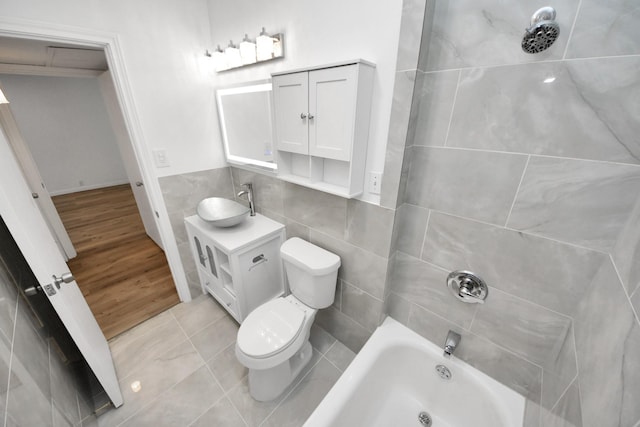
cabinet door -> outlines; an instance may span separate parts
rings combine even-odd
[[[303,72],[279,76],[274,76],[272,81],[275,117],[276,143],[278,150],[308,155],[308,72]]]
[[[357,66],[353,65],[312,71],[309,74],[309,155],[344,161],[350,161],[352,144],[354,136],[355,116],[357,93]]]
[[[238,265],[242,279],[243,297],[241,302],[243,305],[242,309],[243,317],[246,317],[252,310],[270,300],[282,295],[284,291],[283,271],[280,256],[280,248],[283,239],[279,236],[250,249],[238,255]]]

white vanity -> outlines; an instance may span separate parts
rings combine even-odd
[[[257,213],[238,225],[230,228],[218,228],[206,222],[196,215],[186,218],[185,222],[192,251],[203,290],[211,294],[240,324],[252,310],[266,302],[283,295],[285,291],[283,270],[279,252],[285,237],[285,229],[283,225]]]

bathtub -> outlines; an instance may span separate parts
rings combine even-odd
[[[522,426],[525,401],[523,397],[467,364],[454,357],[448,359],[443,356],[443,350],[393,319],[388,317],[375,332],[306,422],[304,427],[352,427],[356,426],[379,427],[397,426],[468,427],[513,427]],[[444,365],[451,374],[450,380],[443,379],[436,369],[437,365]],[[418,419],[421,412],[429,415],[422,415],[423,423]]]

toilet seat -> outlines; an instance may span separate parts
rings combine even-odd
[[[249,314],[240,327],[237,339],[237,346],[247,356],[258,359],[267,358],[286,349],[294,342],[301,332],[306,313],[284,298],[280,297],[270,301],[257,308]]]

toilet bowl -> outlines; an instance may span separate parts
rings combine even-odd
[[[274,299],[260,306],[250,313],[239,328],[236,345],[236,354],[238,361],[249,369],[249,391],[254,400],[267,401],[275,399],[289,386],[311,359],[312,350],[309,341],[309,333],[318,309],[329,307],[334,302],[338,268],[340,264],[340,257],[299,238],[293,238],[286,241],[281,247],[280,252],[291,291],[291,295]]]

